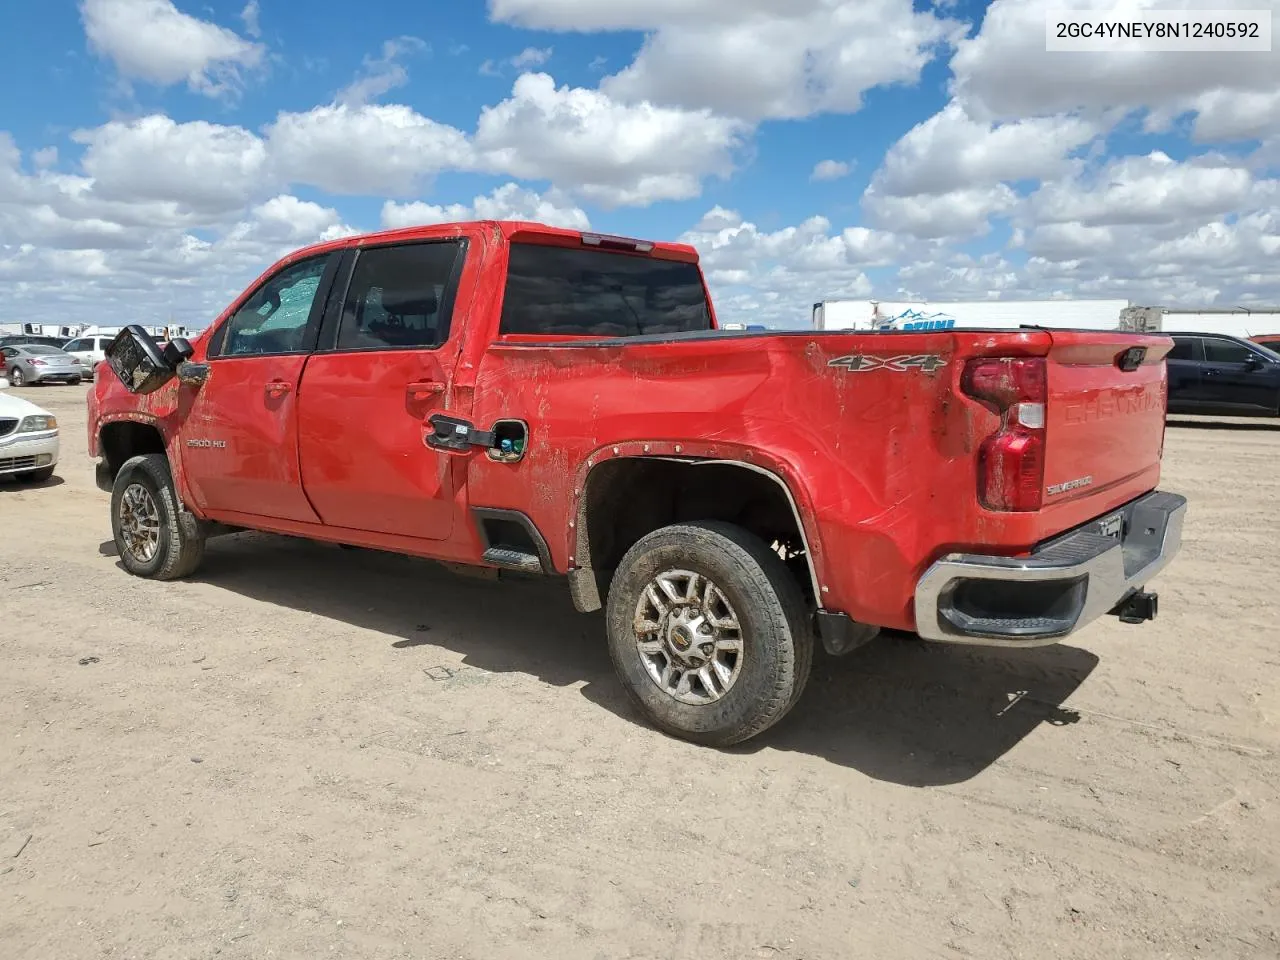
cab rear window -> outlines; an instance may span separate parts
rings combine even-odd
[[[502,334],[585,336],[614,338],[711,330],[711,317],[702,276],[696,264],[594,249],[580,249],[517,243],[511,246],[500,328]]]

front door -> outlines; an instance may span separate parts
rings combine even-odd
[[[445,407],[456,340],[449,337],[454,294],[465,249],[463,241],[451,239],[362,248],[356,251],[344,302],[321,331],[319,346],[303,373],[299,405],[301,473],[306,493],[325,525],[434,540],[447,539],[452,532],[456,512],[451,457],[425,446],[428,416]]]
[[[186,406],[180,438],[187,479],[199,503],[208,509],[305,522],[320,522],[303,491],[298,459],[297,390],[323,308],[323,292],[331,282],[336,254],[325,254],[288,265],[266,280],[208,340],[208,377],[201,386],[179,385],[181,401]]]
[[[1205,361],[1201,368],[1201,386],[1206,406],[1222,410],[1238,409],[1244,412],[1276,412],[1280,368],[1244,343],[1219,337],[1206,337],[1203,341]]]

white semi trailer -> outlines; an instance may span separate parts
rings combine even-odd
[[[820,330],[912,330],[984,328],[1007,329],[1027,325],[1061,328],[1108,330],[1120,328],[1121,312],[1130,306],[1128,300],[1087,300],[957,301],[953,302],[933,301],[832,300],[815,303],[813,309],[813,328]]]
[[[1186,309],[1155,307],[1134,307],[1126,311],[1125,329],[1169,333],[1215,333],[1246,338],[1269,334],[1280,334],[1280,307],[1200,309]]]

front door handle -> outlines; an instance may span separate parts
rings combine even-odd
[[[409,382],[406,387],[405,409],[408,414],[417,420],[424,420],[431,409],[436,406],[435,401],[445,393],[446,386],[443,382],[431,380]]]
[[[434,396],[442,395],[445,390],[445,384],[438,381],[420,381],[409,383],[406,388],[409,399],[419,401],[427,400]]]
[[[291,385],[285,381],[277,380],[269,381],[265,386],[265,392],[268,397],[274,399],[280,398],[288,394],[291,390]]]

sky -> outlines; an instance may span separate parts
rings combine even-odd
[[[316,240],[404,225],[477,218],[518,218],[655,240],[681,239],[698,247],[721,321],[808,327],[814,301],[843,298],[964,300],[1110,296],[1145,305],[1216,306],[1280,301],[1280,53],[1045,52],[1046,8],[1280,8],[1280,0],[1108,0],[991,0],[362,0],[6,0],[0,12],[0,225],[0,322],[206,324],[279,256]]]

